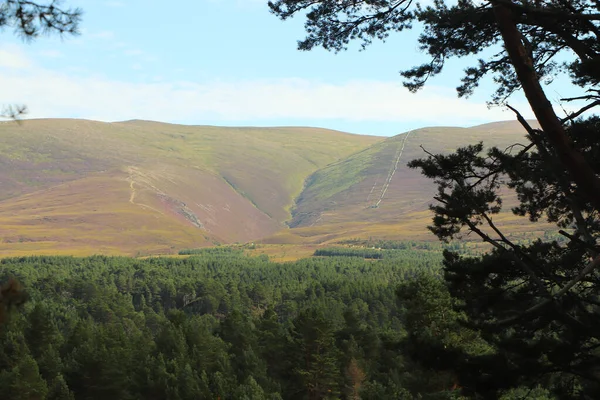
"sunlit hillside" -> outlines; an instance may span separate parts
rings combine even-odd
[[[231,128],[175,125],[145,121],[106,123],[83,120],[29,120],[21,123],[7,122],[0,124],[0,226],[0,255],[43,253],[91,254],[95,253],[132,254],[170,253],[178,249],[223,243],[244,242],[268,236],[282,229],[289,218],[294,199],[300,194],[306,178],[319,169],[382,140],[378,137],[355,135],[317,128]]]
[[[289,226],[293,229],[281,232],[264,242],[278,244],[286,243],[319,244],[338,241],[343,239],[375,237],[379,238],[409,240],[434,240],[425,227],[430,223],[431,215],[428,208],[436,189],[433,182],[423,177],[418,170],[409,169],[406,164],[413,159],[427,157],[427,153],[449,153],[458,147],[483,141],[485,145],[506,148],[515,143],[524,142],[525,131],[518,122],[506,121],[467,128],[441,127],[418,129],[389,138],[320,170],[308,178],[306,188],[298,198]],[[497,217],[498,222],[509,225],[515,233],[531,230],[524,219],[517,218],[508,212]],[[511,197],[508,193],[506,211],[510,211]],[[518,151],[520,147],[515,147],[512,151]]]
[[[19,124],[12,122],[0,124],[0,182],[3,189],[0,195],[0,255],[51,254],[173,254],[181,249],[231,243],[261,242],[266,253],[285,259],[295,254],[310,254],[315,246],[359,238],[434,240],[425,227],[432,217],[428,209],[435,189],[434,184],[406,165],[409,161],[426,155],[425,151],[447,153],[460,146],[480,142],[505,147],[524,140],[524,130],[515,122],[501,122],[469,128],[440,127],[419,129],[388,138],[356,135],[316,128],[234,128],[176,125],[145,121],[106,123],[83,120],[28,120]],[[499,223],[511,226],[511,233],[528,232],[533,228],[507,211],[496,218]]]

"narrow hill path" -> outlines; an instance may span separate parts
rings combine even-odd
[[[397,152],[396,156],[389,173],[386,181],[382,189],[379,200],[377,202],[374,206],[374,208],[378,208],[382,201],[388,189],[392,179],[396,171],[408,138],[413,131],[409,131],[404,138]]]
[[[139,175],[141,173],[134,167],[128,167],[128,172],[129,176],[128,176],[127,180],[130,184],[130,195],[129,202],[134,205],[151,210],[160,214],[164,216],[164,213],[157,209],[148,205],[141,203],[135,201],[136,196],[135,179],[134,175],[137,174]]]
[[[134,200],[135,200],[136,191],[133,180],[130,180],[130,196],[129,201],[131,204],[135,204]]]
[[[370,198],[373,193],[376,186],[379,181],[379,178],[376,178],[375,182],[367,197],[366,201],[367,205],[368,206]]]

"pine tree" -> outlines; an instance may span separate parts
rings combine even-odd
[[[459,307],[468,317],[467,323],[472,329],[480,331],[483,339],[497,351],[492,355],[466,358],[456,365],[462,385],[487,396],[524,385],[534,387],[542,383],[562,396],[581,396],[593,398],[600,394],[600,379],[589,369],[600,362],[597,346],[600,323],[597,293],[592,289],[600,283],[594,269],[597,263],[596,239],[600,234],[600,221],[593,205],[557,163],[549,141],[533,132],[530,138],[536,149],[509,155],[501,149],[490,148],[485,153],[481,144],[465,147],[448,156],[436,155],[411,163],[438,183],[437,205],[432,206],[435,215],[431,229],[442,240],[452,239],[465,229],[479,236],[493,247],[493,252],[480,257],[462,257],[455,252],[445,251],[445,275],[451,294],[460,299]],[[560,231],[569,240],[567,245],[538,240],[529,244],[515,243],[502,233],[492,217],[500,211],[501,175],[505,176],[506,184],[517,192],[520,204],[513,211],[536,221],[544,217],[561,228],[570,228],[571,233]],[[600,171],[597,155],[600,151],[600,143],[597,138],[600,127],[600,119],[592,118],[584,121],[573,122],[566,131],[595,170]]]
[[[246,380],[244,384],[240,386],[237,393],[235,397],[241,400],[268,400],[268,398],[261,386],[258,384],[254,378],[250,376]]]
[[[52,382],[49,389],[48,393],[45,400],[75,400],[74,394],[70,391],[64,378],[62,375],[58,375]]]
[[[179,398],[182,400],[193,400],[202,398],[203,394],[201,388],[200,377],[192,371],[192,369],[189,364],[186,364],[183,369],[178,372],[177,377],[178,381],[177,386],[179,390]]]
[[[44,400],[48,391],[47,385],[39,373],[38,367],[35,361],[31,356],[27,355],[20,359],[18,363],[10,373],[10,381],[9,390],[5,393],[10,393],[10,398],[16,400]]]
[[[294,327],[292,334],[292,350],[295,354],[294,363],[294,372],[299,384],[309,400],[327,399],[339,395],[340,369],[338,362],[338,352],[336,347],[333,327],[320,311],[314,309],[310,309],[300,313],[293,323]]]
[[[257,325],[257,349],[261,359],[265,361],[266,367],[266,375],[276,381],[285,382],[289,376],[285,372],[289,370],[288,359],[286,352],[286,339],[285,332],[282,325],[278,320],[278,316],[273,309],[268,308],[262,316]]]

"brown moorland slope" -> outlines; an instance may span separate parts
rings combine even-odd
[[[182,248],[253,240],[278,232],[289,217],[294,198],[300,194],[306,177],[323,167],[380,141],[379,137],[354,135],[317,128],[232,128],[176,125],[145,121],[110,123],[83,120],[51,119],[47,120],[27,120],[19,124],[7,122],[0,124],[0,256],[40,253],[83,254],[143,254],[168,253]]]

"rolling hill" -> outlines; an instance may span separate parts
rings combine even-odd
[[[83,120],[50,119],[0,123],[0,256],[39,253],[82,254],[141,254],[170,253],[178,249],[223,243],[244,242],[271,235],[284,228],[295,198],[300,195],[306,178],[317,170],[382,140],[377,137],[356,135],[316,128],[232,128],[176,125],[145,121],[106,123]]]
[[[176,125],[140,120],[111,123],[83,120],[47,119],[0,123],[0,256],[32,254],[122,254],[131,255],[172,254],[181,249],[228,243],[259,241],[266,252],[281,252],[267,246],[303,245],[288,253],[307,255],[316,246],[354,239],[435,240],[425,228],[432,216],[427,209],[435,189],[433,183],[405,165],[411,160],[425,156],[424,150],[447,153],[462,145],[480,142],[505,147],[523,140],[524,132],[517,122],[500,122],[468,128],[442,127],[418,129],[388,138],[356,135],[318,128],[236,128]],[[530,232],[532,227],[506,211],[495,219],[517,233]]]
[[[509,121],[488,124],[469,128],[441,127],[417,129],[380,141],[365,149],[315,172],[307,180],[304,190],[298,198],[289,223],[290,228],[264,240],[265,243],[280,244],[290,243],[321,244],[356,238],[402,239],[433,240],[433,236],[424,228],[431,222],[431,215],[428,209],[436,188],[432,182],[422,176],[418,170],[412,170],[407,167],[408,161],[426,156],[425,150],[434,153],[448,153],[460,146],[481,142],[505,148],[515,143],[524,141],[525,130],[516,122]],[[495,218],[517,232],[532,229],[525,220],[506,212]],[[506,210],[510,209],[511,195],[507,192],[508,198]]]

